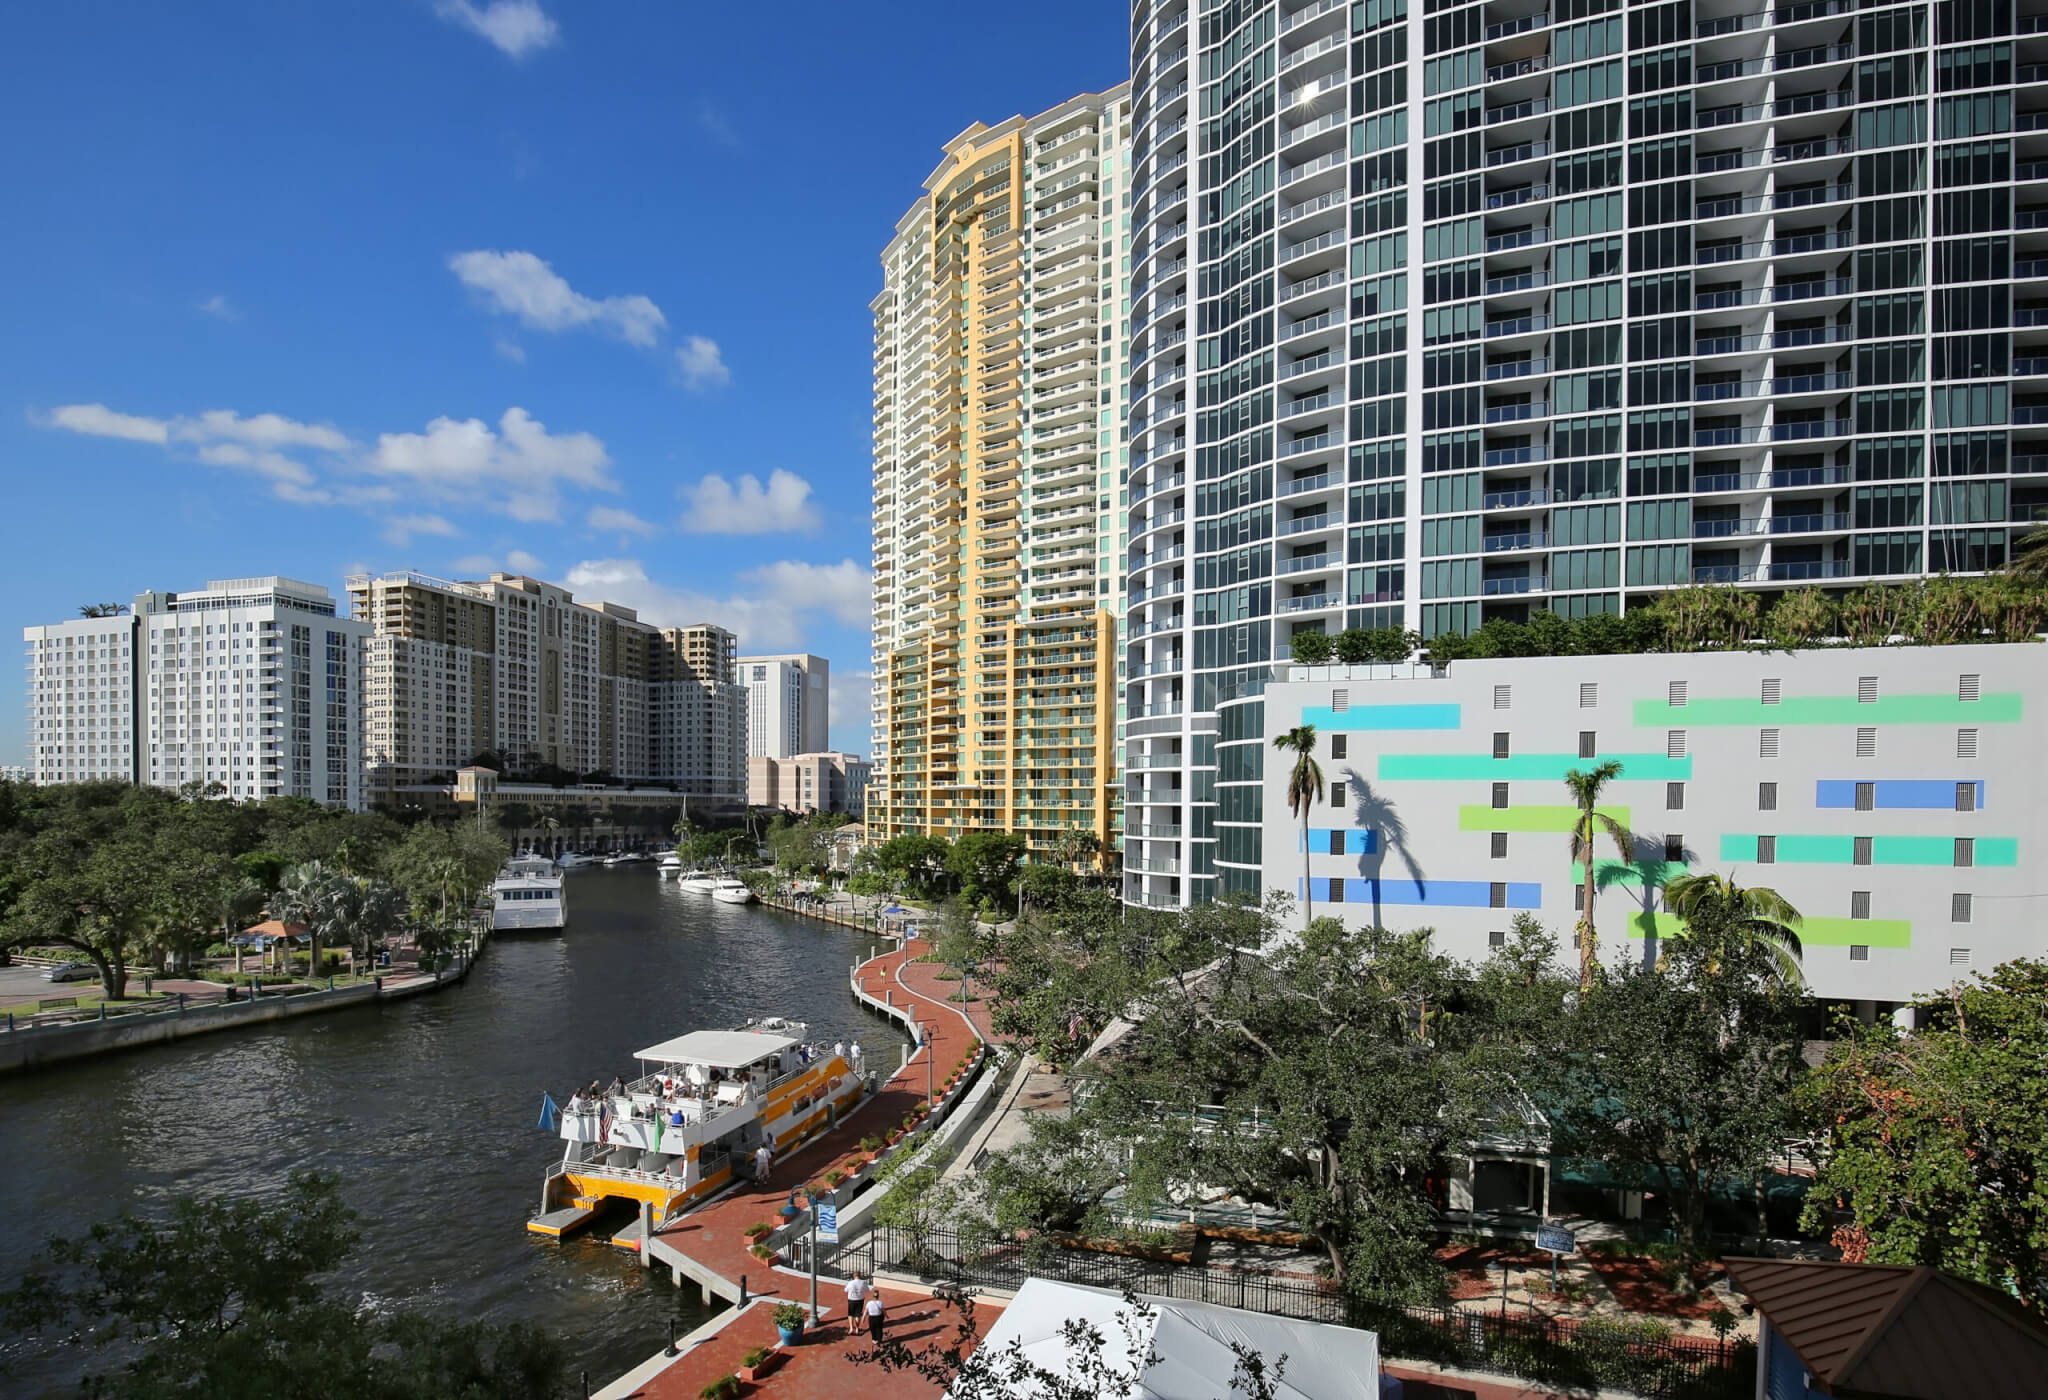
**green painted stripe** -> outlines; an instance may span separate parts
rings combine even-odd
[[[1777,705],[1764,705],[1759,698],[1698,698],[1676,708],[1663,700],[1637,700],[1633,707],[1633,721],[1636,726],[1666,728],[1740,726],[1759,727],[1833,725],[1941,724],[1972,725],[2016,723],[2022,719],[2023,701],[2020,692],[1985,693],[1975,702],[1962,702],[1952,694],[1915,694],[1884,696],[1866,705],[1851,696],[1786,697]]]
[[[1939,836],[1890,836],[1872,837],[1872,866],[1952,866],[1954,862],[1954,838]],[[1789,864],[1805,863],[1854,865],[1854,837],[1850,835],[1780,835],[1776,839],[1776,863]],[[1982,837],[1975,840],[1973,863],[1978,866],[2009,867],[2017,865],[2017,838]],[[1720,838],[1720,860],[1753,863],[1757,860],[1757,835],[1731,832]]]
[[[1481,805],[1464,805],[1459,808],[1459,829],[1463,831],[1492,831],[1565,834],[1571,831],[1579,818],[1579,808],[1569,805],[1527,805],[1498,808]],[[1630,823],[1630,807],[1602,807],[1596,810],[1627,828]]]
[[[1688,780],[1692,775],[1692,758],[1669,759],[1665,754],[1602,754],[1598,760],[1583,759],[1574,754],[1524,754],[1497,760],[1489,754],[1449,753],[1383,753],[1378,756],[1377,776],[1383,780],[1460,781],[1508,780],[1529,781],[1562,781],[1567,770],[1587,770],[1611,758],[1624,766],[1619,781],[1657,781]]]
[[[1803,947],[1845,947],[1853,945],[1892,948],[1911,947],[1911,924],[1909,920],[1826,918],[1805,918],[1796,931]],[[1653,932],[1659,938],[1683,937],[1683,924],[1677,915],[1637,913],[1631,917],[1629,927],[1630,937],[1641,939]]]
[[[1615,887],[1639,887],[1646,883],[1653,887],[1660,887],[1669,879],[1686,872],[1687,868],[1683,863],[1658,860],[1633,863],[1625,863],[1617,859],[1595,861],[1596,887],[1600,889]],[[1571,866],[1571,880],[1575,887],[1584,883],[1584,866],[1575,860]]]

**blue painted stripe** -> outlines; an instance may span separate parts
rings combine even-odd
[[[1309,849],[1312,854],[1371,855],[1379,852],[1379,833],[1375,829],[1333,828],[1311,827],[1308,834]],[[1297,853],[1301,851],[1305,839],[1298,828],[1295,834]],[[1340,838],[1342,843],[1333,844],[1333,838]]]
[[[1343,878],[1343,900],[1332,900],[1330,879],[1316,876],[1311,883],[1316,904],[1372,904],[1455,908],[1487,908],[1491,906],[1490,882],[1437,880],[1418,882],[1408,879],[1371,877]],[[1541,905],[1541,885],[1534,882],[1510,882],[1506,883],[1506,909],[1539,909]],[[1296,892],[1300,897],[1301,878],[1295,878]]]
[[[1874,801],[1876,809],[1953,810],[1958,781],[1928,780],[1876,780]],[[1817,780],[1815,806],[1824,809],[1854,809],[1856,780]],[[1976,806],[1981,811],[1985,805],[1985,782],[1976,780]]]
[[[1303,707],[1300,722],[1328,731],[1457,730],[1461,727],[1461,705],[1454,703],[1415,703],[1383,705],[1354,705],[1340,711],[1327,707]]]

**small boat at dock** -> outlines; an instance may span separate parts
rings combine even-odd
[[[716,900],[725,903],[743,905],[753,902],[756,898],[750,887],[734,876],[726,875],[714,881],[711,893]]]
[[[712,872],[696,869],[682,872],[678,877],[678,884],[681,889],[695,893],[712,894],[718,878]]]

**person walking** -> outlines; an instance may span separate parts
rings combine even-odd
[[[878,1347],[884,1339],[885,1311],[883,1300],[878,1289],[868,1294],[864,1306],[871,1341]]]
[[[864,1304],[873,1286],[856,1270],[851,1273],[845,1286],[845,1292],[847,1301],[848,1337],[849,1342],[858,1335],[864,1313]]]
[[[754,1167],[754,1176],[757,1183],[764,1184],[768,1181],[773,1159],[772,1148],[764,1141],[756,1150],[753,1157]]]

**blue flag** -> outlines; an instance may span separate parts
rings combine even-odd
[[[559,1128],[560,1110],[550,1094],[544,1092],[538,1127],[546,1131],[553,1132]]]

